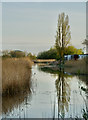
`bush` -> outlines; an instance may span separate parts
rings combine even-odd
[[[58,57],[57,58],[57,53],[56,49],[50,49],[50,50],[42,52],[41,52],[37,55],[37,59],[57,59]]]
[[[11,57],[8,50],[4,50],[3,52],[2,50],[2,57],[5,58],[10,58]]]
[[[58,51],[54,48],[52,48],[47,51],[41,52],[37,55],[37,59],[55,59],[59,60],[60,59],[59,52],[56,52]],[[67,55],[71,55],[78,54],[76,55],[82,54],[83,54],[83,53],[82,49],[78,49],[73,46],[69,46],[64,49],[64,54]]]
[[[17,50],[13,51],[10,51],[9,53],[11,57],[13,57],[18,58],[27,56],[25,54],[25,52]]]
[[[36,55],[33,55],[30,53],[29,52],[27,56],[31,59],[33,60],[36,59]]]

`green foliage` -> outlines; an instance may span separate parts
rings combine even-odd
[[[8,57],[13,58],[17,58],[26,57],[26,56],[30,58],[31,59],[36,59],[36,55],[22,51],[18,50],[11,50],[13,51],[4,50],[2,53],[2,57],[5,58],[10,58]]]
[[[33,60],[36,59],[36,55],[33,55],[30,53],[29,52],[27,56],[31,59]]]
[[[55,59],[59,60],[60,58],[60,56],[56,49],[57,48],[51,48],[47,51],[40,52],[37,56],[37,59]],[[73,46],[69,46],[64,49],[64,54],[67,55],[79,54],[83,54],[82,49],[78,49]]]
[[[51,49],[47,51],[41,52],[37,55],[37,59],[58,59],[57,53],[56,49],[52,48]]]
[[[2,52],[2,57],[5,58],[11,57],[16,58],[25,57],[26,56],[25,52],[17,50],[11,51],[6,50]]]
[[[79,76],[80,74],[80,70],[78,68],[77,73]]]
[[[57,35],[56,36],[55,47],[57,51],[57,52],[58,59],[59,57],[61,62],[62,60],[64,64],[64,55],[68,55],[79,54],[77,55],[82,54],[83,54],[83,53],[82,49],[77,49],[73,46],[68,46],[68,45],[70,42],[71,37],[70,28],[68,15],[64,16],[66,15],[63,13],[61,13],[58,18],[57,31],[56,30]]]
[[[4,50],[3,52],[2,50],[2,56],[3,58],[7,58],[11,57],[8,50]]]
[[[13,57],[18,58],[27,56],[25,54],[25,52],[17,50],[13,51],[10,51],[9,53],[11,57]]]
[[[67,55],[71,55],[78,54],[76,55],[82,54],[83,54],[83,53],[82,49],[78,49],[73,46],[69,46],[64,49],[64,54]]]

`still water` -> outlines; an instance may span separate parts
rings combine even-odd
[[[88,94],[83,90],[80,88],[88,88],[87,76],[79,76],[81,77],[71,75],[69,74],[65,74],[57,72],[50,71],[48,70],[42,69],[37,65],[34,66],[32,66],[32,73],[30,87],[31,88],[27,89],[26,93],[18,95],[7,97],[3,97],[2,100],[2,113],[3,111],[2,117],[5,118],[59,118],[63,117],[66,118],[70,118],[70,117],[74,118],[79,117],[77,118],[82,118],[83,114],[83,108],[85,111],[88,110]]]

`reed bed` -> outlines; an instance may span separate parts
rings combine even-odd
[[[32,65],[31,61],[27,58],[9,58],[5,59],[2,59],[2,95],[9,95],[7,94],[13,95],[19,92],[24,92],[26,88],[29,84],[30,79],[31,75],[31,65]]]
[[[74,60],[66,61],[65,66],[65,71],[70,73],[77,74],[84,74],[82,75],[88,74],[88,58],[84,58],[86,59],[76,60]]]

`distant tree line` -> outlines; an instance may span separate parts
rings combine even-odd
[[[37,55],[37,59],[56,59],[57,57],[57,53],[56,49],[52,49],[45,51],[41,52]]]
[[[14,50],[8,51],[9,50],[6,50],[2,51],[2,58],[15,58],[28,57],[31,59],[36,59],[36,55],[32,54],[33,53],[29,53],[22,51],[18,50]]]
[[[57,51],[56,48],[50,48],[49,50],[38,53],[37,58],[35,54],[29,53],[23,51],[17,50],[12,50],[10,51],[6,50],[2,51],[2,57],[5,58],[14,58],[29,57],[31,59],[55,59],[59,60],[60,59],[60,55],[56,53],[58,52]],[[71,55],[75,54],[79,55],[80,54],[84,54],[82,50],[83,49],[78,49],[73,46],[69,46],[65,48],[64,51],[65,55]]]
[[[57,55],[57,51],[56,48],[50,48],[49,50],[41,52],[37,55],[37,59],[55,59],[59,60],[60,58],[59,52]],[[73,46],[69,46],[65,48],[64,49],[64,55],[71,55],[78,54],[76,55],[83,54],[84,54],[82,50],[83,49],[78,49]]]

